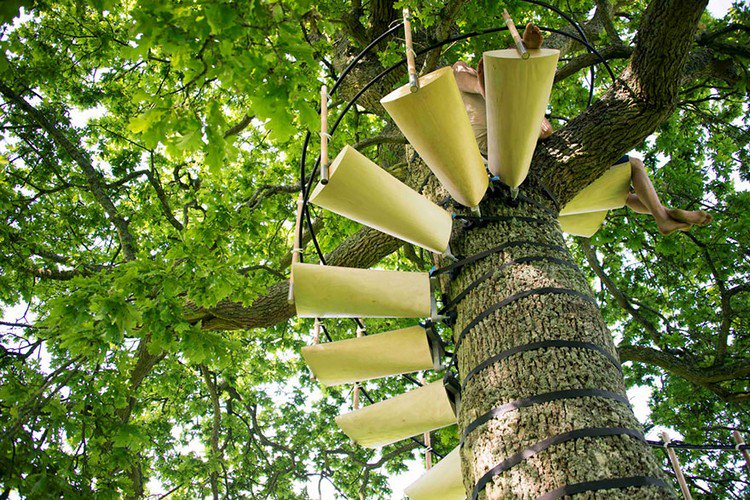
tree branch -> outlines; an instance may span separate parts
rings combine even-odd
[[[407,144],[408,142],[404,136],[379,135],[377,136],[371,137],[360,141],[351,146],[355,149],[358,150],[375,145],[388,144]]]
[[[724,400],[741,400],[745,398],[745,393],[733,393],[716,384],[725,381],[734,380],[750,376],[750,361],[746,361],[719,368],[701,368],[692,360],[684,360],[672,354],[645,346],[620,345],[617,351],[622,362],[629,361],[639,362],[660,367],[671,374],[681,377],[714,393]]]
[[[728,342],[728,338],[730,334],[732,321],[731,295],[728,293],[724,279],[720,275],[710,251],[707,245],[699,240],[695,235],[688,233],[681,233],[695,244],[701,251],[714,279],[719,292],[720,306],[720,323],[718,335],[715,340],[716,352],[715,363],[720,365],[723,361],[727,354]]]
[[[217,388],[214,374],[204,365],[200,364],[199,368],[207,388],[212,404],[212,425],[210,442],[211,452],[215,459],[221,460],[219,445],[219,437],[221,429],[221,410]],[[214,500],[219,500],[218,474],[218,470],[212,469],[210,473],[210,480],[211,488]]]
[[[135,260],[136,243],[128,228],[129,223],[120,215],[113,202],[105,192],[102,174],[96,170],[87,156],[54,124],[40,111],[34,107],[20,95],[16,93],[4,82],[0,80],[0,91],[6,98],[14,103],[21,109],[36,123],[50,135],[58,146],[65,151],[82,170],[86,178],[93,196],[106,212],[116,229],[118,233],[124,255],[127,260]]]
[[[167,219],[174,228],[178,231],[182,231],[184,227],[174,216],[170,207],[166,193],[164,191],[155,168],[153,150],[150,153],[150,162],[151,168],[146,174],[150,183],[155,190],[164,214]]]
[[[632,318],[646,330],[656,345],[661,345],[661,335],[653,324],[641,315],[639,311],[633,307],[626,295],[620,291],[614,282],[604,271],[598,261],[595,250],[589,238],[580,238],[579,243],[589,265],[602,282],[618,304],[630,314]]]
[[[224,135],[224,139],[238,134],[248,127],[252,121],[255,115],[250,115],[246,114],[239,122],[227,130]]]
[[[574,58],[568,62],[561,68],[557,70],[554,81],[558,82],[565,79],[581,70],[602,62],[597,55],[588,52]],[[632,48],[622,45],[611,45],[599,51],[603,58],[608,61],[614,59],[624,59],[630,57],[633,52]]]

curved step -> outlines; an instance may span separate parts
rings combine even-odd
[[[452,229],[452,220],[450,214],[407,186],[351,147],[347,145],[337,156],[329,167],[329,180],[327,184],[319,183],[310,196],[310,202],[353,220],[431,251],[441,254],[447,250]]]
[[[609,211],[607,210],[596,212],[591,212],[567,215],[559,215],[558,220],[563,231],[572,235],[584,237],[591,237],[599,230]]]
[[[452,69],[444,67],[419,78],[419,90],[412,93],[408,84],[397,89],[381,99],[381,103],[408,140],[454,199],[467,207],[476,207],[486,192],[489,181]]]
[[[487,132],[489,169],[495,175],[499,176],[504,183],[513,188],[518,187],[526,178],[539,135],[541,125],[549,99],[559,56],[559,51],[552,49],[528,50],[529,59],[523,60],[514,47],[510,49],[485,52],[483,58],[487,113]]]
[[[569,215],[603,211],[624,207],[630,189],[631,181],[631,168],[629,157],[626,156],[597,179],[582,190],[560,210],[560,215]]]
[[[625,156],[601,176],[582,190],[569,202],[562,208],[558,219],[564,232],[578,236],[591,237],[599,230],[609,210],[623,207],[626,202],[631,183],[631,168],[629,157]]]
[[[457,446],[437,464],[427,471],[416,481],[406,488],[405,493],[412,500],[464,500],[466,496],[461,469],[459,446]]]
[[[319,318],[346,317],[384,317],[417,318],[430,317],[433,310],[429,273],[406,272],[362,269],[299,263],[292,265],[292,273],[294,277],[294,300],[298,317]]]
[[[420,434],[444,427],[456,423],[458,389],[455,381],[451,378],[449,383],[439,380],[392,398],[337,417],[335,422],[352,440],[364,447],[373,448],[384,446]]]
[[[318,381],[327,386],[346,384],[428,369],[439,370],[442,353],[442,348],[431,329],[427,330],[420,325],[407,328],[334,342],[306,346],[302,348],[302,355]]]

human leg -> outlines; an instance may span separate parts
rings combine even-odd
[[[632,184],[635,192],[628,195],[626,202],[627,206],[638,213],[650,213],[654,218],[661,233],[666,235],[678,230],[687,231],[694,225],[702,226],[711,222],[713,216],[703,211],[690,211],[667,208],[662,204],[650,179],[643,163],[639,158],[630,157]]]

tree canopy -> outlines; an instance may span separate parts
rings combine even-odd
[[[320,84],[330,85],[354,56],[400,18],[394,2],[219,1],[15,0],[0,5],[0,215],[0,301],[8,309],[0,328],[0,423],[0,482],[3,496],[137,496],[160,492],[183,498],[210,496],[305,497],[307,485],[326,483],[343,497],[388,497],[388,477],[406,470],[408,461],[422,455],[416,442],[404,441],[375,452],[354,446],[332,421],[350,402],[350,387],[320,389],[300,360],[299,349],[312,340],[312,321],[295,318],[286,297],[303,134],[317,131]],[[749,434],[750,323],[750,163],[747,95],[750,78],[750,6],[737,1],[721,20],[704,11],[683,71],[670,96],[654,91],[653,100],[670,99],[651,130],[633,130],[644,137],[638,149],[666,206],[710,211],[715,220],[707,227],[662,237],[651,218],[622,209],[611,212],[602,230],[590,239],[570,238],[569,245],[596,290],[605,318],[616,336],[628,383],[653,389],[647,426],[663,425],[681,433],[687,442],[729,442],[732,428]],[[330,213],[315,212],[318,242],[332,264],[424,271],[433,263],[425,252]],[[396,71],[361,99],[332,137],[332,151],[350,143],[414,187],[412,156],[376,101],[406,78]],[[647,1],[574,0],[553,3],[578,21],[618,77],[628,66],[636,44],[658,26],[640,26]],[[589,69],[594,64],[594,102],[613,86],[610,76],[582,46],[557,34],[546,41],[563,52],[550,104],[552,126],[562,131],[588,117]],[[417,49],[456,35],[505,25],[497,3],[456,1],[412,3]],[[747,496],[748,479],[736,454],[681,453],[693,490],[727,498]],[[402,35],[397,31],[358,65],[331,103],[332,117],[373,76],[402,58]],[[507,34],[500,33],[454,42],[417,60],[425,72],[461,59],[475,65],[483,51],[509,45]],[[508,4],[514,19],[573,32],[561,16],[529,1]],[[395,378],[365,384],[375,400],[404,392],[409,382]],[[329,320],[325,326],[333,339],[354,337],[354,322]],[[458,442],[454,428],[433,435],[433,448],[444,454]],[[367,320],[373,333],[409,324],[400,320]],[[666,63],[643,53],[645,69]],[[316,261],[306,232],[307,258]],[[681,2],[654,0],[670,9]]]

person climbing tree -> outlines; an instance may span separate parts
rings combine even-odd
[[[649,214],[653,216],[660,232],[665,235],[678,231],[687,231],[695,225],[704,226],[712,222],[712,215],[702,210],[690,211],[665,207],[661,202],[642,160],[631,156],[629,159],[631,167],[631,180],[633,191],[627,196],[626,205],[638,214]],[[482,59],[476,70],[463,61],[455,62],[452,67],[476,139],[483,156],[487,157],[487,123]],[[523,34],[524,45],[530,49],[540,49],[544,41],[538,26],[528,23]],[[543,140],[548,138],[554,131],[549,121],[545,117],[541,125],[539,138]]]

